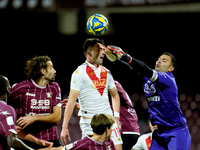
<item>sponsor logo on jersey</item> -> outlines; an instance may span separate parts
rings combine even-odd
[[[33,109],[50,109],[50,100],[41,100],[31,99],[31,104],[30,108]]]
[[[102,96],[107,83],[107,70],[105,68],[101,67],[100,70],[100,78],[97,77],[93,69],[88,66],[86,68],[86,72],[91,80],[92,80],[93,84],[90,86],[94,89],[97,89],[101,96]]]
[[[31,96],[35,97],[35,94],[33,94],[28,92],[27,91],[26,96]]]
[[[136,111],[132,108],[128,108],[128,112],[132,115],[136,115]]]
[[[93,84],[94,83],[91,87],[94,89],[98,89],[104,87],[106,87],[107,80],[106,79],[102,79],[100,80],[93,80]]]
[[[144,86],[144,90],[145,94],[152,94],[156,93],[156,89],[153,83],[152,85],[150,80],[148,80],[146,84]]]

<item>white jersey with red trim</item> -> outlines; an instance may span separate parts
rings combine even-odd
[[[113,78],[109,70],[102,66],[100,66],[97,68],[93,65],[86,61],[86,62],[79,66],[73,73],[71,79],[71,85],[70,90],[79,93],[78,99],[79,101],[80,106],[80,110],[78,114],[79,116],[83,116],[92,118],[95,114],[105,113],[108,114],[113,115],[112,111],[110,107],[108,96],[108,91],[113,91],[116,87]]]
[[[151,143],[152,139],[152,132],[144,134],[139,137],[137,142],[132,148],[132,150],[150,150]]]

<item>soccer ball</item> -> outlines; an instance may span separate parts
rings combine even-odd
[[[107,19],[104,15],[100,14],[95,14],[91,16],[90,16],[87,22],[87,28],[89,32],[90,33],[94,35],[100,36],[98,35],[103,35],[108,29],[109,24]]]

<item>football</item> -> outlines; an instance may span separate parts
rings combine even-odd
[[[97,36],[103,35],[108,29],[109,24],[107,19],[104,15],[100,14],[95,14],[91,16],[90,16],[87,22],[87,28],[89,32],[90,33]]]

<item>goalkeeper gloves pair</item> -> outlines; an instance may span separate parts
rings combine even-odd
[[[118,58],[128,63],[131,63],[132,59],[132,57],[124,52],[121,48],[116,46],[108,45],[105,51],[106,55],[109,60],[113,62],[114,60],[115,62],[117,58]]]

